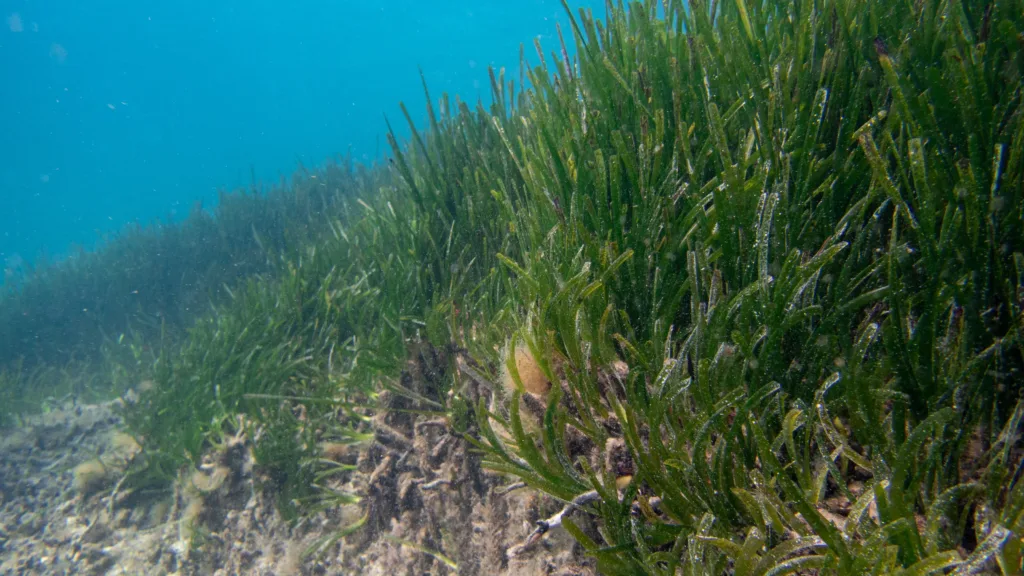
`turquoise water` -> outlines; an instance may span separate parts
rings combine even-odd
[[[13,268],[44,254],[59,258],[73,245],[93,247],[97,240],[129,223],[185,216],[196,202],[213,203],[218,189],[249,185],[253,175],[261,182],[273,182],[302,164],[315,165],[334,155],[350,153],[356,161],[371,162],[386,152],[384,114],[400,129],[405,126],[397,103],[404,100],[419,122],[426,116],[418,68],[422,68],[435,99],[444,91],[470,100],[490,98],[487,65],[504,66],[518,79],[519,45],[526,42],[526,54],[536,61],[532,40],[539,36],[547,52],[558,49],[556,22],[566,23],[559,0],[388,2],[325,1],[280,2],[246,0],[157,2],[118,0],[32,2],[28,0],[5,0],[0,3],[0,111],[0,264]],[[604,14],[603,1],[571,3]]]

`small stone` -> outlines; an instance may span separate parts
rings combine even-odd
[[[42,528],[44,524],[44,519],[40,514],[26,512],[19,519],[18,530],[17,528],[18,533],[24,536],[32,536],[38,533]]]
[[[97,543],[105,539],[110,534],[110,530],[105,523],[95,522],[82,534],[82,541],[89,544]]]
[[[105,573],[114,565],[115,561],[113,557],[99,550],[96,550],[87,557],[88,565],[84,573],[98,576]]]

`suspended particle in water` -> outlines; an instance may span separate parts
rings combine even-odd
[[[16,12],[11,14],[7,18],[7,22],[9,30],[16,33],[24,31],[24,26],[23,22],[19,13]]]
[[[58,63],[63,64],[66,60],[68,54],[66,49],[62,45],[58,43],[53,43],[50,48],[50,57]]]

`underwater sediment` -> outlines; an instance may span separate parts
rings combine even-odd
[[[559,505],[522,489],[507,492],[497,477],[487,477],[464,441],[447,435],[436,422],[404,416],[390,424],[409,433],[409,441],[422,451],[419,456],[403,458],[384,444],[371,444],[362,449],[324,449],[327,460],[353,464],[331,487],[366,495],[367,507],[353,501],[319,517],[291,523],[278,512],[275,494],[253,460],[250,441],[239,435],[211,451],[172,488],[145,493],[120,489],[126,462],[135,454],[117,430],[124,424],[116,413],[124,407],[121,402],[74,406],[30,418],[0,442],[0,574],[220,575],[359,574],[427,573],[457,565],[459,574],[594,574],[589,562],[566,534],[511,560],[506,551],[521,544],[522,534],[543,514],[551,513]],[[362,517],[362,529],[348,538],[342,554],[322,552],[340,537],[338,531]],[[446,557],[432,549],[447,547]]]

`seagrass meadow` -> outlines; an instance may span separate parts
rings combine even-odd
[[[492,69],[490,105],[426,93],[429,126],[417,128],[403,105],[413,135],[406,144],[390,135],[391,159],[377,167],[328,166],[268,195],[228,195],[215,216],[125,235],[98,252],[32,272],[0,298],[0,399],[9,418],[69,392],[153,381],[123,416],[143,449],[123,481],[123,490],[164,486],[228,437],[245,431],[285,513],[299,519],[355,498],[321,486],[337,468],[321,457],[323,442],[363,443],[380,398],[403,396],[417,414],[444,419],[450,432],[475,446],[488,470],[566,503],[564,513],[540,522],[531,540],[565,529],[588,551],[602,574],[769,575],[794,574],[1024,574],[1024,486],[1021,482],[1024,356],[1024,0],[667,0],[608,5],[605,15],[576,11],[552,53],[538,43],[535,67],[523,57],[518,79]],[[403,384],[407,359],[425,349],[442,350],[441,386],[416,391]],[[128,305],[110,287],[140,291],[140,303]],[[96,311],[82,320],[68,320],[81,307]],[[94,347],[72,355],[79,340]]]

